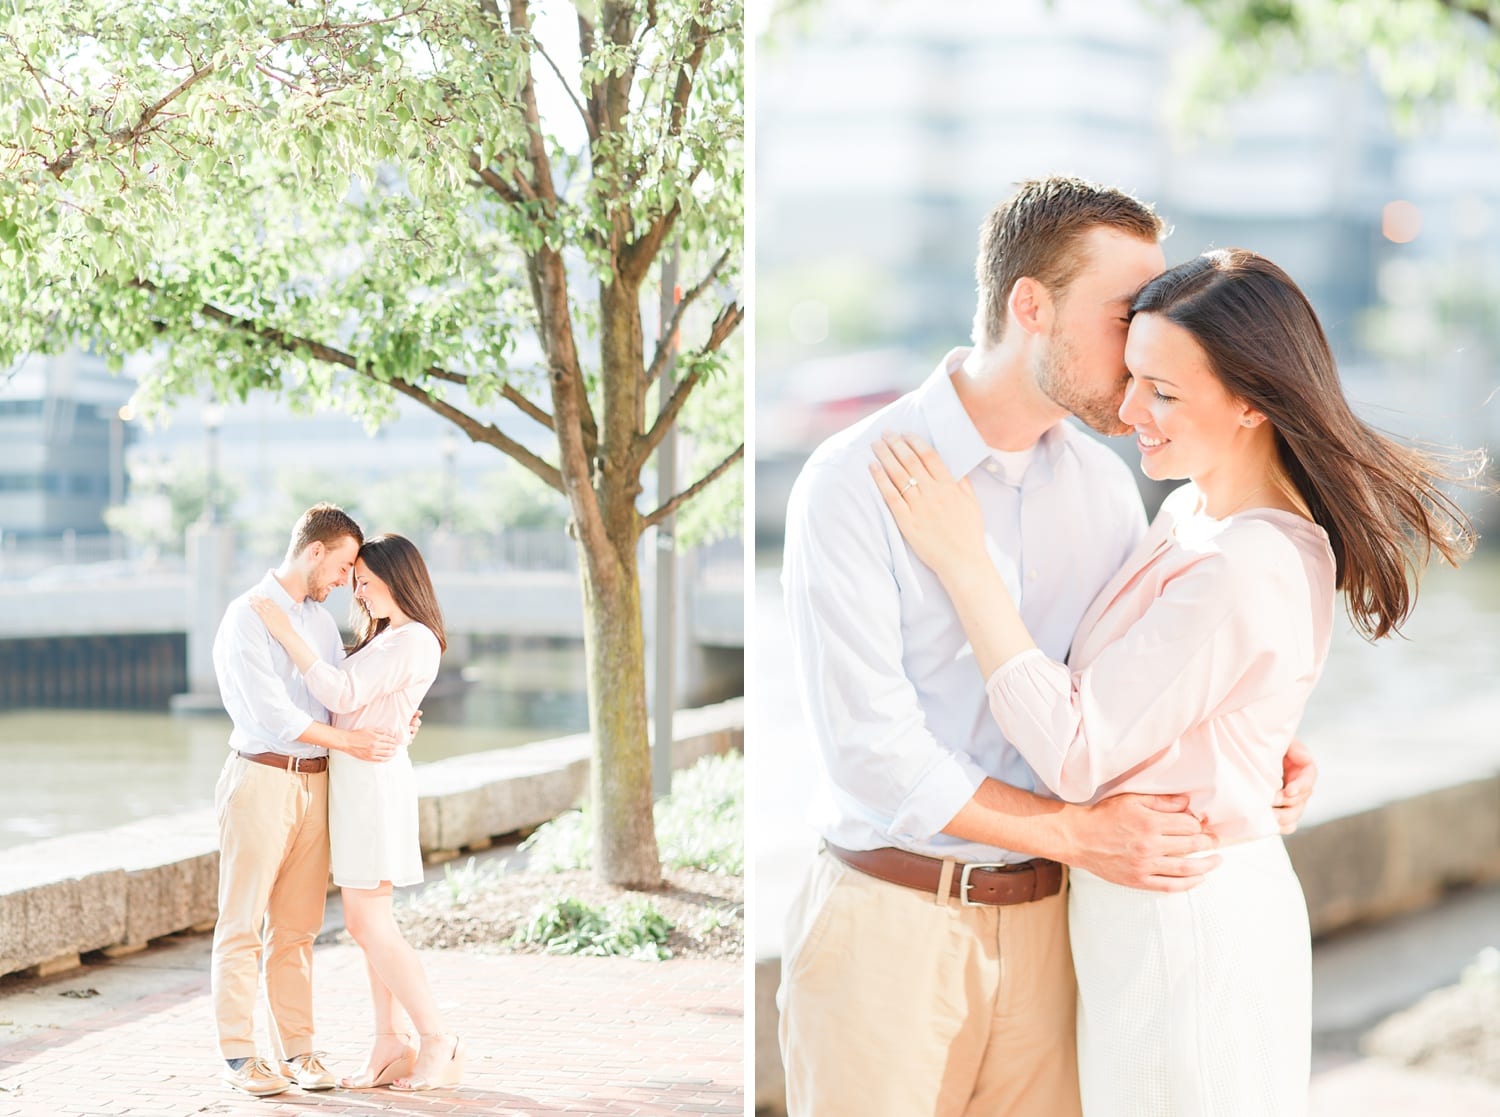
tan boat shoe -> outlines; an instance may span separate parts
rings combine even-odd
[[[337,1083],[335,1078],[322,1062],[320,1052],[312,1052],[306,1054],[294,1056],[283,1063],[283,1073],[304,1091],[320,1091],[333,1089]]]
[[[226,1066],[222,1076],[226,1084],[255,1096],[267,1096],[286,1091],[292,1085],[289,1080],[273,1070],[268,1062],[258,1057],[250,1057],[237,1069]]]

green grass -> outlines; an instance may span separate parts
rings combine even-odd
[[[688,770],[675,773],[671,794],[656,804],[654,815],[660,855],[664,865],[735,876],[744,875],[744,760],[740,753],[706,757]],[[529,866],[537,870],[559,872],[591,867],[590,821],[587,807],[580,811],[571,811],[538,828],[520,848],[530,853]]]

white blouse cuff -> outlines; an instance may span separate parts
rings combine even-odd
[[[1066,666],[1054,660],[1039,648],[1032,647],[1008,659],[989,676],[985,689],[992,703],[1001,698],[1005,687],[1026,676],[1049,675],[1059,670],[1067,674]]]

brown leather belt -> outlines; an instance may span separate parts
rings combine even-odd
[[[304,774],[314,774],[326,771],[328,763],[327,757],[302,758],[276,753],[265,753],[249,754],[236,750],[236,754],[243,759],[284,770],[288,772]]]
[[[969,906],[985,905],[1000,906],[1019,904],[1054,896],[1062,889],[1063,869],[1059,863],[1042,858],[1014,864],[980,863],[957,863],[953,866],[949,894]],[[890,847],[866,851],[850,851],[825,841],[825,847],[835,857],[856,870],[879,879],[937,896],[944,864],[942,860]]]

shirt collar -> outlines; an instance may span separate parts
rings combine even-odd
[[[299,601],[293,599],[277,578],[274,569],[267,572],[262,584],[265,591],[265,595],[289,611],[295,611],[298,615],[302,614],[307,598]]]
[[[955,478],[962,478],[991,457],[993,451],[978,431],[954,388],[952,377],[969,351],[965,348],[957,348],[946,354],[919,390],[919,408],[928,425],[934,447]],[[1062,452],[1065,434],[1060,423],[1046,431],[1039,440],[1033,466],[1044,462],[1047,468],[1042,471],[1028,470],[1027,484],[1051,480],[1055,463]]]

